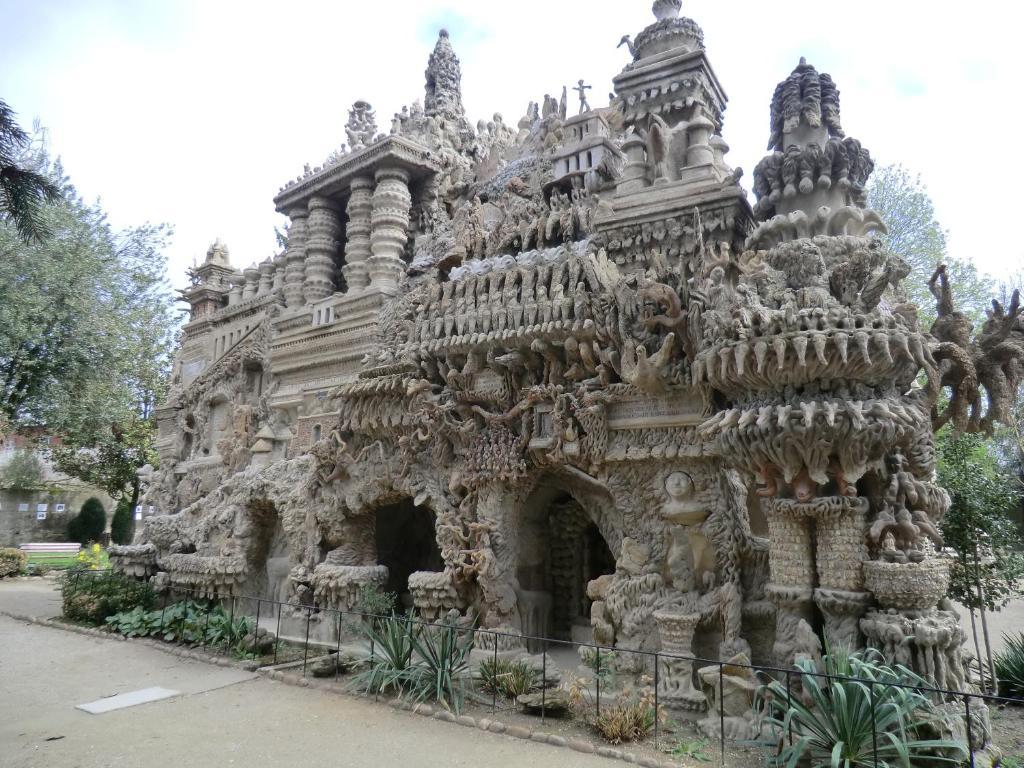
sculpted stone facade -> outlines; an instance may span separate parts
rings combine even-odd
[[[983,430],[1004,416],[1020,381],[1023,348],[1018,303],[995,309],[977,338],[955,309],[943,269],[933,279],[940,317],[930,332],[900,291],[910,267],[881,244],[884,222],[864,204],[872,157],[841,128],[838,88],[803,60],[772,98],[770,152],[754,171],[755,206],[750,207],[722,135],[726,96],[707,58],[699,25],[679,15],[679,1],[658,0],[653,24],[627,43],[634,58],[617,78],[613,104],[572,116],[553,96],[530,105],[515,129],[500,116],[471,127],[462,104],[460,64],[444,31],[428,65],[425,98],[396,114],[389,136],[378,135],[370,104],[357,101],[347,127],[349,145],[282,188],[274,203],[292,220],[286,251],[256,269],[234,271],[218,243],[196,271],[172,396],[159,412],[161,466],[152,473],[146,501],[161,513],[147,520],[136,545],[113,551],[118,566],[213,593],[286,598],[304,605],[350,609],[364,584],[388,586],[429,617],[454,612],[517,635],[533,650],[538,637],[585,639],[611,646],[785,666],[830,646],[872,645],[945,687],[965,687],[963,632],[944,595],[949,573],[937,527],[950,502],[934,481],[933,423]],[[700,713],[718,695],[691,664],[673,661],[658,681],[664,701]],[[753,682],[739,666],[729,673],[729,732],[744,733]],[[944,387],[953,397],[941,414],[935,405]],[[616,662],[627,667],[640,661],[620,652]]]

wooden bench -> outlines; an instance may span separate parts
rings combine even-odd
[[[29,557],[29,568],[40,565],[45,566],[53,564],[65,565],[74,560],[81,550],[81,545],[77,543],[27,543],[19,546],[19,550],[25,552]]]

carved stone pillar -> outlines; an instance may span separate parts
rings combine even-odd
[[[659,611],[654,613],[654,618],[658,628],[661,645],[660,650],[669,656],[659,658],[658,692],[661,698],[673,707],[689,711],[704,712],[707,708],[707,698],[703,693],[695,688],[693,681],[693,662],[685,658],[672,657],[693,657],[692,642],[696,628],[701,618],[701,614],[683,614]]]
[[[770,545],[769,563],[771,582],[766,589],[766,595],[776,606],[776,634],[773,652],[775,664],[785,667],[791,666],[796,653],[811,653],[811,628],[813,620],[813,597],[816,578],[810,523],[802,506],[790,500],[774,499],[767,506]]]
[[[303,290],[307,228],[308,210],[297,208],[289,213],[291,224],[288,237],[289,243],[286,255],[286,270],[284,290],[286,305],[289,309],[300,307],[304,304]]]
[[[275,268],[273,261],[269,258],[259,265],[259,283],[256,295],[261,297],[270,294],[273,289],[273,280]]]
[[[646,148],[644,141],[639,136],[634,134],[626,139],[622,146],[623,151],[626,156],[626,163],[622,176],[617,185],[617,194],[627,194],[639,191],[650,185],[647,176]]]
[[[361,290],[369,285],[368,261],[371,254],[371,218],[374,181],[367,177],[354,178],[351,184],[351,194],[347,209],[348,221],[346,234],[347,238],[343,271],[347,285],[349,290]]]
[[[242,302],[243,298],[243,292],[246,280],[243,274],[237,272],[228,276],[227,280],[232,285],[228,297],[228,306],[233,306]]]
[[[395,292],[404,269],[403,254],[407,242],[410,217],[411,199],[408,186],[410,178],[406,171],[398,168],[382,168],[376,172],[376,189],[373,195],[371,221],[371,256],[369,260],[369,270],[371,285],[386,292]]]
[[[253,298],[257,295],[260,277],[260,273],[258,267],[254,264],[251,265],[245,269],[243,273],[245,281],[243,290],[242,301],[247,301]]]
[[[286,254],[282,252],[273,258],[273,264],[274,268],[272,289],[275,294],[283,295],[286,273]]]
[[[335,285],[335,258],[339,248],[339,237],[341,230],[339,211],[335,204],[325,198],[317,196],[310,199],[307,232],[303,294],[306,303],[312,303],[328,297],[334,293]]]
[[[715,153],[710,143],[710,139],[714,130],[714,124],[706,117],[699,115],[687,125],[688,143],[686,162],[688,167],[712,165],[714,161]]]

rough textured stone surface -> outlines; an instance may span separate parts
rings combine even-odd
[[[708,707],[687,655],[788,665],[831,646],[871,643],[931,679],[967,686],[960,626],[937,608],[945,571],[938,525],[950,502],[935,482],[934,430],[946,423],[983,432],[1009,416],[1024,368],[1019,296],[997,305],[977,334],[957,307],[944,268],[931,278],[938,320],[928,329],[899,297],[910,268],[880,240],[886,225],[865,201],[873,162],[865,146],[842,130],[837,84],[803,60],[778,86],[771,103],[769,152],[753,172],[753,208],[726,158],[725,96],[711,72],[700,27],[673,2],[658,0],[653,24],[624,42],[633,59],[615,79],[613,103],[570,116],[567,96],[544,95],[513,126],[500,115],[470,126],[461,100],[461,65],[445,32],[427,64],[424,99],[396,113],[385,136],[368,101],[352,105],[345,146],[280,189],[274,205],[291,220],[287,249],[262,265],[235,270],[222,243],[214,243],[183,296],[191,305],[167,401],[157,411],[160,469],[144,473],[147,519],[135,545],[110,549],[116,569],[207,596],[255,596],[283,601],[281,620],[332,643],[338,633],[317,609],[353,609],[366,587],[389,587],[425,616],[501,632],[474,634],[478,649],[540,653],[549,638],[584,633],[619,654],[614,665],[637,672],[625,650],[656,647],[667,653],[658,689],[673,706],[698,713]],[[739,733],[750,721],[738,712],[725,726]],[[739,674],[730,701],[744,697]]]

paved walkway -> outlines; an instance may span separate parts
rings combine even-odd
[[[440,766],[495,766],[499,768],[612,768],[614,761],[439,722],[353,698],[289,686],[236,670],[180,659],[144,645],[89,637],[0,617],[0,678],[3,682],[0,711],[0,763],[7,768],[99,768],[131,766],[182,768],[336,766],[379,766],[383,768],[436,768]],[[76,710],[74,706],[106,696],[158,686],[181,691],[183,696],[97,716]],[[53,598],[40,581],[0,584],[0,610],[55,615]],[[51,610],[30,611],[32,604]]]

